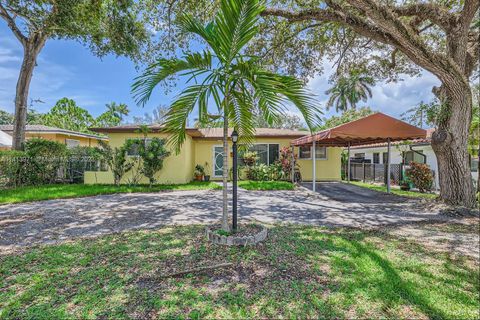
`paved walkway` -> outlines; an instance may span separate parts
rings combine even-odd
[[[163,225],[176,224],[196,224],[209,223],[220,220],[221,214],[222,192],[217,190],[204,190],[200,191],[184,191],[107,195],[73,199],[53,200],[13,205],[0,206],[0,253],[19,247],[42,243],[52,243],[82,236],[93,236],[135,229],[156,228]],[[239,206],[240,220],[253,219],[268,223],[286,222],[333,226],[374,227],[432,219],[445,219],[435,213],[422,210],[419,202],[375,192],[366,199],[362,197],[352,197],[350,201],[343,199],[335,199],[324,194],[316,194],[305,189],[293,191],[239,191]],[[329,188],[338,188],[332,184]]]

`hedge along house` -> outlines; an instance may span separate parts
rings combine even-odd
[[[195,128],[186,128],[186,139],[178,154],[172,153],[164,162],[164,166],[157,176],[158,183],[185,183],[192,180],[194,168],[198,164],[204,166],[211,180],[222,180],[223,165],[222,128],[199,129]],[[280,148],[289,147],[292,140],[308,135],[307,131],[265,128],[257,128],[253,144],[249,146],[249,150],[257,152],[259,158],[258,163],[272,164],[279,158]],[[338,181],[341,177],[341,148],[318,147],[316,151],[316,161],[318,170],[316,177],[316,181]],[[92,131],[105,134],[109,137],[109,143],[111,147],[120,147],[129,139],[144,139],[143,134],[139,132],[139,125],[127,125],[107,128],[91,128]],[[310,147],[303,146],[295,149],[295,153],[298,157],[297,161],[302,178],[307,181],[312,181],[312,151]],[[113,184],[113,172],[101,172],[85,172],[85,184]],[[169,138],[160,125],[150,125],[147,139],[155,137]],[[127,183],[132,180],[133,170],[123,176],[122,183]],[[134,148],[126,153],[131,157],[137,157]],[[229,156],[229,170],[232,166],[232,152]],[[143,176],[138,183],[147,183],[147,179]],[[229,137],[233,130],[229,129]],[[230,151],[232,145],[230,141]]]
[[[55,141],[64,144],[69,148],[80,146],[89,146],[94,147],[98,145],[100,141],[109,141],[106,137],[99,136],[92,134],[80,132],[53,127],[42,125],[26,125],[25,136],[27,140],[31,138],[41,138],[46,140]],[[8,134],[13,134],[13,125],[0,125],[0,130]]]

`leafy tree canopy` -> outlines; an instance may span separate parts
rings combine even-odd
[[[0,125],[9,125],[13,124],[14,119],[14,115],[6,111],[2,110],[0,110]]]
[[[66,98],[61,98],[55,105],[48,113],[43,116],[43,124],[49,126],[61,128],[75,131],[80,132],[88,132],[88,128],[93,126],[95,124],[95,120],[92,116],[87,110],[82,108],[78,106],[74,100]]]
[[[263,128],[276,128],[280,129],[301,130],[308,130],[304,122],[298,115],[294,114],[285,113],[279,117],[278,122],[271,124],[265,121],[263,116],[258,115],[256,121],[256,127]]]
[[[355,109],[358,102],[362,101],[366,102],[368,98],[372,98],[372,93],[370,87],[375,84],[373,78],[364,74],[366,71],[355,70],[351,70],[348,76],[341,76],[335,80],[333,86],[325,92],[330,97],[326,105],[327,109],[334,106],[337,112],[346,110],[350,107]]]
[[[143,116],[134,116],[133,119],[133,123],[136,124],[159,124],[163,123],[168,112],[169,108],[169,106],[161,105],[159,105],[150,113],[145,112]]]
[[[83,0],[0,0],[0,16],[5,20],[14,34],[21,43],[25,45],[28,41],[52,38],[59,38],[76,40],[88,46],[95,55],[102,56],[111,52],[116,54],[137,57],[143,44],[149,38],[144,26],[138,18],[138,8],[134,0],[101,1]]]
[[[42,120],[43,114],[38,112],[34,109],[30,108],[27,113],[27,124],[43,124]],[[3,110],[0,110],[0,125],[13,125],[14,121],[14,114],[8,112]]]
[[[126,116],[130,113],[127,105],[122,103],[118,104],[112,102],[106,105],[107,110],[95,119],[95,125],[101,127],[105,127],[116,126],[120,124],[124,118]]]
[[[89,111],[77,105],[74,100],[65,97],[59,100],[58,100],[54,107],[46,114],[39,114],[37,123],[40,124],[79,132],[94,133],[88,130],[91,127],[107,127],[119,125],[123,119],[123,117],[129,113],[128,106],[122,103],[118,104],[113,102],[106,105],[107,110],[95,119],[89,112]]]

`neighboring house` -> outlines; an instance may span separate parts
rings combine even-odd
[[[41,125],[26,125],[25,135],[26,139],[33,138],[42,138],[48,140],[56,141],[67,145],[67,147],[72,148],[78,146],[91,146],[93,147],[98,145],[99,141],[108,141],[108,138],[102,137],[92,134],[77,132],[69,130],[52,127]],[[13,134],[13,125],[0,125],[0,130],[5,132],[9,134]]]
[[[426,163],[435,173],[435,186],[439,187],[439,180],[437,159],[431,145],[431,136],[435,129],[434,128],[426,129],[427,135],[426,139],[419,139],[408,142],[396,142],[392,143],[391,152],[392,157],[391,162],[393,164],[407,164],[413,161],[420,163]],[[351,147],[351,157],[357,159],[363,158],[371,163],[380,164],[387,164],[387,144],[373,144],[371,145],[367,145]],[[476,181],[478,178],[476,171],[478,167],[478,159],[472,159],[472,178]]]
[[[4,150],[9,149],[12,147],[12,137],[8,134],[0,130],[0,150]]]
[[[173,153],[165,160],[163,169],[158,173],[158,183],[185,183],[191,181],[193,177],[193,173],[196,163],[205,166],[212,180],[221,180],[223,164],[222,128],[201,129],[193,128],[186,128],[186,140],[178,154]],[[279,152],[282,147],[289,147],[292,140],[306,135],[309,132],[281,129],[257,128],[254,144],[249,148],[258,153],[260,163],[271,164],[279,158]],[[317,152],[317,180],[321,181],[332,180],[340,180],[341,148],[330,148],[318,147]],[[105,134],[109,137],[109,145],[113,147],[120,147],[128,139],[142,139],[143,135],[138,132],[139,125],[128,125],[108,128],[93,128],[92,131]],[[311,151],[309,147],[294,150],[298,157],[298,162],[303,180],[307,181],[312,180],[312,170]],[[112,172],[85,172],[85,183],[91,184],[98,183],[110,184],[114,182]],[[149,138],[157,137],[164,138],[168,137],[160,125],[151,125],[150,129]],[[131,181],[134,172],[128,172],[122,182]],[[135,157],[135,150],[130,150],[129,156]],[[230,152],[229,159],[229,169],[232,164],[232,156]],[[143,177],[140,183],[147,183],[147,179]]]

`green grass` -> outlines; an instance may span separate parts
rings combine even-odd
[[[250,181],[246,180],[248,181],[239,181],[238,184],[239,187],[248,190],[292,190],[294,189],[294,185],[290,182],[284,181]]]
[[[203,226],[165,228],[153,231],[137,231],[72,242],[59,245],[35,247],[21,254],[0,255],[0,319],[105,318],[119,319],[132,318],[393,318],[474,319],[479,317],[479,275],[478,262],[469,258],[432,250],[417,243],[374,231],[367,232],[351,229],[330,229],[308,226],[283,226],[271,227],[267,241],[255,247],[240,248],[211,245],[205,239]],[[168,278],[161,277],[178,271],[231,261],[232,267]]]
[[[222,189],[219,185],[213,182],[198,182],[194,181],[186,184],[172,184],[154,185],[151,187],[147,185],[140,185],[134,186],[122,185],[118,186],[112,185],[95,185],[73,184],[64,184],[50,185],[32,186],[0,190],[0,204],[11,203],[17,203],[44,200],[66,198],[72,198],[108,194],[122,193],[145,192],[155,192],[169,190],[186,190],[209,189]]]
[[[392,187],[391,189],[391,193],[401,196],[415,198],[436,199],[437,195],[433,193],[422,193],[414,191],[406,191],[402,190]],[[366,183],[361,182],[357,181],[351,181],[350,183],[355,185],[373,190],[381,192],[387,192],[387,190],[386,186],[383,186]]]

